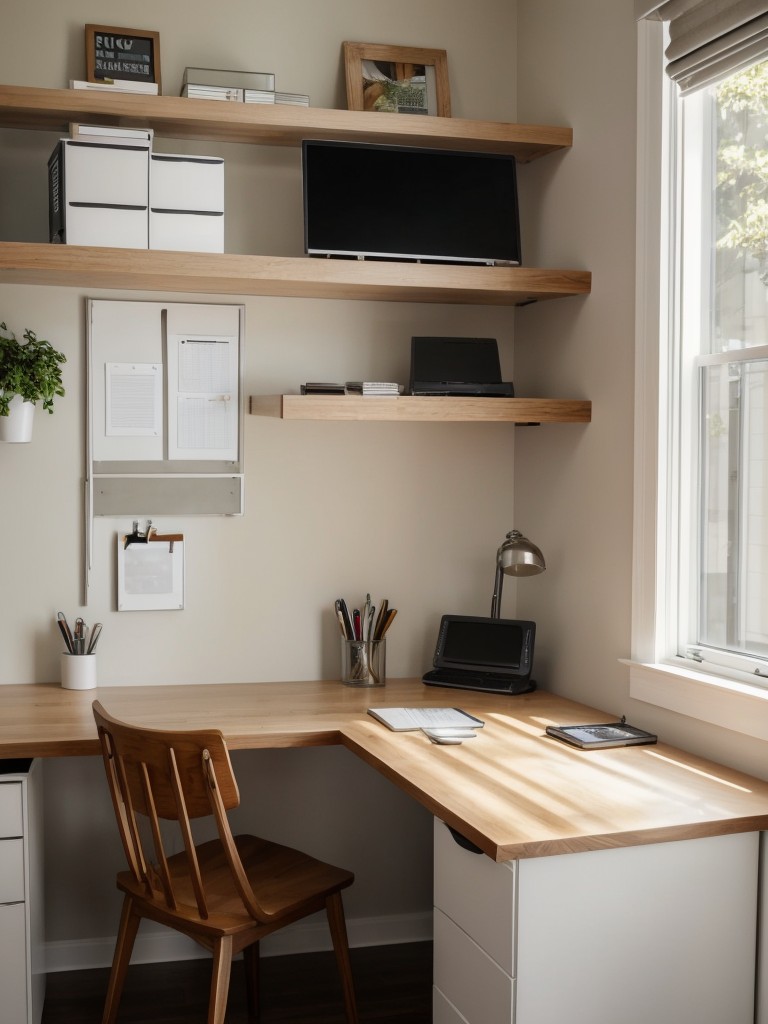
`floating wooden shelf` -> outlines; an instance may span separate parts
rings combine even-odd
[[[387,114],[293,106],[253,104],[71,89],[56,90],[17,86],[0,86],[0,127],[55,131],[66,136],[71,122],[152,128],[161,137],[286,146],[298,146],[304,138],[423,146],[514,155],[523,163],[572,145],[572,131],[569,127],[527,125],[425,116]]]
[[[584,271],[316,259],[249,255],[187,253],[7,242],[0,243],[0,282],[26,284],[219,294],[503,305],[515,305],[590,292],[591,275]],[[484,152],[511,153],[524,162],[572,145],[571,128],[470,121],[460,119],[216,101],[71,89],[57,90],[0,85],[0,127],[54,131],[67,134],[71,122],[152,128],[160,136],[244,143],[295,146],[305,138],[421,145]]]
[[[250,397],[250,414],[296,420],[316,420],[426,422],[501,422],[523,424],[560,423],[588,423],[591,419],[591,402],[579,400],[517,398],[443,397],[405,396],[394,398],[348,395],[343,396],[325,395],[270,395]]]
[[[40,243],[0,242],[0,282],[23,284],[223,294],[501,305],[517,305],[545,299],[587,294],[591,286],[591,274],[582,271],[336,260],[301,257],[277,257],[75,246]]]

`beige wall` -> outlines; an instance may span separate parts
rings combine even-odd
[[[388,596],[400,609],[388,651],[391,675],[418,674],[429,662],[437,623],[444,610],[485,614],[490,600],[494,550],[513,525],[537,540],[548,558],[548,572],[505,589],[504,613],[530,616],[538,622],[537,676],[542,685],[659,730],[667,739],[763,775],[764,745],[630,700],[626,669],[617,661],[630,651],[632,521],[635,163],[635,32],[632,0],[476,0],[393,1],[381,7],[350,0],[228,3],[226,24],[211,5],[168,0],[162,5],[137,3],[130,23],[161,31],[165,91],[176,92],[184,64],[274,69],[283,88],[310,92],[314,105],[343,106],[340,44],[343,38],[442,47],[448,51],[454,116],[573,125],[573,151],[520,169],[524,260],[530,265],[584,267],[593,271],[592,295],[508,311],[490,308],[275,299],[247,299],[246,393],[292,390],[305,378],[407,377],[409,338],[418,332],[498,336],[506,372],[511,374],[513,329],[517,392],[592,399],[592,424],[516,430],[506,426],[301,424],[246,418],[247,513],[242,519],[175,520],[188,539],[187,607],[183,613],[115,613],[111,539],[127,521],[97,523],[93,595],[86,617],[105,621],[99,668],[103,684],[333,677],[338,668],[336,631],[329,605],[338,594]],[[32,446],[0,446],[0,553],[5,581],[0,600],[0,683],[56,680],[59,643],[52,621],[57,607],[78,614],[82,556],[80,491],[83,472],[83,292],[0,285],[0,318],[51,337],[65,350],[67,395],[53,418],[39,417]],[[358,875],[346,903],[354,921],[425,912],[431,906],[428,815],[343,750],[241,753],[236,767],[245,780],[243,822],[347,863]],[[47,772],[49,940],[111,936],[115,919],[112,874],[117,861],[98,767],[86,758],[58,762]],[[295,150],[208,145],[227,159],[228,248],[235,252],[301,253],[300,170]],[[96,15],[84,4],[55,5],[37,0],[4,12],[0,46],[6,82],[57,87],[82,73],[82,25]],[[0,238],[45,238],[45,162],[55,140],[46,134],[6,132],[0,171]],[[94,894],[88,916],[72,917],[75,895],[87,886]],[[99,4],[99,21],[122,24],[121,7]],[[34,36],[40,62],[32,66],[23,38]],[[167,151],[202,148],[159,139]],[[93,291],[98,297],[142,297]]]
[[[66,394],[53,417],[38,415],[31,446],[0,445],[0,555],[4,585],[0,592],[0,684],[57,681],[60,639],[54,625],[56,609],[104,622],[98,669],[106,705],[109,685],[335,677],[338,670],[338,631],[331,612],[334,597],[387,596],[400,611],[389,642],[389,674],[414,676],[428,667],[441,612],[488,613],[495,548],[513,524],[513,427],[499,425],[304,424],[245,418],[246,515],[242,518],[174,519],[155,523],[184,530],[187,542],[186,608],[183,612],[116,613],[112,552],[115,533],[130,528],[130,520],[99,520],[95,526],[93,588],[87,609],[81,607],[84,449],[84,298],[157,298],[153,295],[0,285],[0,315],[19,335],[26,325],[64,349]],[[439,47],[448,51],[454,115],[501,120],[515,120],[515,5],[503,0],[427,0],[373,5],[351,0],[235,0],[224,7],[195,2],[134,3],[126,20],[124,4],[32,0],[3,11],[0,44],[3,82],[56,88],[83,74],[83,25],[89,21],[160,31],[164,92],[177,94],[185,64],[273,70],[280,88],[309,93],[315,106],[343,106],[341,42],[346,39]],[[387,915],[428,913],[431,905],[430,821],[427,814],[344,750],[245,753],[237,758],[245,796],[241,827],[263,829],[346,864],[357,872],[357,884],[346,899],[349,916],[363,925]],[[407,378],[410,337],[416,333],[497,336],[508,376],[512,371],[513,311],[489,308],[255,298],[246,300],[246,394],[292,391],[306,379]],[[53,944],[112,935],[116,925],[115,868],[119,863],[98,763],[73,758],[46,765],[48,938]],[[301,255],[302,241],[300,164],[297,150],[159,141],[164,151],[213,152],[225,156],[227,169],[227,248],[232,251]],[[5,131],[0,166],[0,238],[44,241],[47,229],[46,161],[56,139],[51,134]],[[88,890],[90,910],[82,914],[80,892]],[[509,588],[504,607],[514,609],[514,588]]]
[[[592,294],[584,300],[544,304],[520,310],[516,322],[516,368],[543,392],[593,401],[592,423],[586,428],[516,432],[515,512],[519,528],[531,532],[548,556],[548,572],[518,588],[518,610],[537,619],[537,668],[550,688],[620,714],[626,711],[625,671],[616,659],[628,656],[631,603],[634,319],[635,59],[636,36],[632,0],[591,0],[577,4],[524,0],[519,4],[518,115],[522,121],[567,122],[574,128],[574,147],[556,163],[549,161],[542,175],[525,168],[523,192],[536,223],[527,236],[535,240],[534,263],[588,268],[593,274]]]
[[[521,121],[572,124],[574,149],[558,160],[523,170],[522,195],[528,221],[528,261],[588,268],[593,272],[593,293],[585,300],[543,304],[519,311],[516,320],[516,372],[544,392],[593,400],[592,424],[583,430],[564,427],[516,433],[515,521],[534,536],[548,556],[548,572],[518,587],[518,613],[537,620],[537,672],[549,688],[657,731],[664,740],[765,778],[766,745],[758,740],[629,698],[628,669],[617,660],[629,657],[632,573],[636,106],[636,38],[632,0],[585,0],[576,5],[557,0],[520,0],[518,7],[518,116]]]

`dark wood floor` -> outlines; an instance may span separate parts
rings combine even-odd
[[[426,942],[351,949],[351,957],[361,1024],[393,1022],[397,1024],[431,1024],[432,943]],[[339,981],[332,952],[263,958],[262,962],[262,1024],[343,1024],[344,1019]],[[210,976],[210,961],[197,960],[130,967],[118,1019],[119,1024],[200,1024],[205,1020]],[[106,968],[49,974],[42,1024],[100,1024],[108,973]],[[247,1024],[244,982],[240,960],[233,965],[226,1024]]]

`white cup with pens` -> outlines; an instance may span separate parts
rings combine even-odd
[[[97,684],[96,657],[95,651],[102,629],[102,623],[96,623],[91,631],[80,616],[76,619],[74,631],[71,629],[63,612],[58,612],[57,623],[64,639],[66,649],[61,655],[61,684],[63,688],[82,690],[95,688]]]
[[[397,612],[396,608],[391,610],[386,599],[382,602],[377,615],[369,593],[362,608],[355,608],[350,615],[347,602],[342,598],[335,601],[335,610],[341,632],[341,680],[345,685],[363,687],[384,686],[386,681],[386,634]]]

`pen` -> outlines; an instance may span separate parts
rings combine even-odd
[[[62,637],[65,638],[65,643],[70,654],[74,654],[75,650],[72,644],[72,634],[66,620],[65,616],[61,610],[56,617],[56,621]]]
[[[383,640],[394,619],[397,614],[397,609],[390,609],[387,614],[386,618],[381,626],[380,630],[375,638],[376,640]]]
[[[102,623],[99,622],[94,625],[91,635],[90,641],[88,645],[86,653],[90,655],[94,653],[98,640],[102,630]]]
[[[74,650],[73,638],[69,627],[63,612],[58,612],[57,617],[57,622],[64,639],[68,653],[73,654]]]
[[[349,639],[347,635],[346,628],[342,611],[341,600],[337,599],[334,606],[337,618],[339,622],[340,630],[341,634],[344,639]]]
[[[388,600],[384,599],[380,607],[373,633],[372,639],[376,640],[380,639],[380,633],[382,626],[387,614],[388,604]]]
[[[353,620],[354,640],[362,640],[361,627],[361,614],[359,609],[354,609],[353,614]]]
[[[354,632],[352,622],[346,602],[344,598],[340,598],[341,613],[343,618],[346,639],[350,640],[354,639]]]
[[[80,655],[85,654],[85,640],[86,626],[83,617],[78,617],[75,624],[74,643],[74,653]]]

